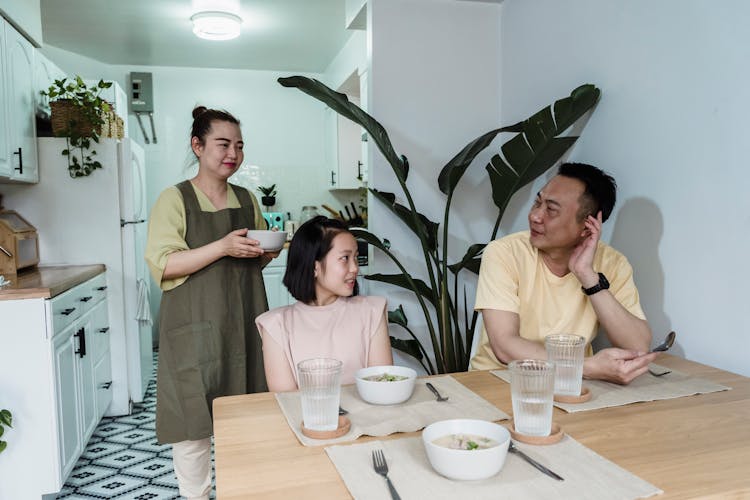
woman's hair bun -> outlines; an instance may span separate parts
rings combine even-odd
[[[194,120],[195,119],[202,114],[208,110],[205,106],[196,106],[192,112],[192,116]]]

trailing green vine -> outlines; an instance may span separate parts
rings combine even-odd
[[[99,143],[100,131],[111,108],[109,104],[99,96],[102,91],[112,86],[112,82],[107,82],[100,80],[97,84],[88,86],[79,75],[72,82],[67,79],[57,80],[46,90],[39,93],[49,97],[51,103],[60,103],[59,107],[53,107],[52,120],[53,130],[57,136],[66,138],[66,148],[60,153],[67,158],[69,174],[74,178],[90,175],[96,169],[102,168],[101,163],[94,159],[96,151],[91,149],[92,143]],[[56,112],[63,117],[61,122],[56,116]]]

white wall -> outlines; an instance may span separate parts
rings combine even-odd
[[[750,376],[746,358],[750,348],[747,286],[750,276],[744,260],[750,251],[750,207],[747,194],[750,176],[747,166],[747,111],[750,107],[750,32],[747,28],[750,4],[739,0],[712,2],[704,0],[623,1],[607,0],[506,0],[502,5],[502,84],[500,90],[504,124],[524,117],[541,102],[551,102],[585,81],[600,86],[603,95],[571,158],[592,163],[612,173],[619,183],[619,201],[612,219],[606,224],[604,237],[631,259],[643,305],[658,341],[670,328],[678,332],[675,354]],[[524,227],[528,197],[518,204],[518,216],[509,222],[508,230]]]
[[[445,196],[438,190],[437,177],[440,169],[470,141],[498,125],[500,76],[499,5],[443,0],[369,0],[368,5],[368,54],[371,64],[368,77],[369,111],[388,131],[397,153],[408,156],[411,168],[408,183],[418,209],[433,221],[442,222]],[[470,243],[487,240],[491,229],[475,222],[493,212],[489,187],[481,183],[487,177],[480,160],[469,172],[454,199],[462,206],[454,208],[450,228],[452,261],[461,257]],[[374,233],[391,241],[393,251],[412,274],[424,278],[422,255],[416,237],[379,202],[369,202],[370,228]],[[427,338],[425,323],[412,295],[390,286],[371,283],[371,293],[388,296],[390,310],[403,303],[411,326]],[[405,202],[391,168],[379,153],[372,152],[369,186],[381,190],[395,192],[401,202]],[[376,256],[375,272],[396,272],[382,254]],[[473,305],[473,291],[468,302]]]

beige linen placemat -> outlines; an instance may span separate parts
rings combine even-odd
[[[385,479],[374,472],[371,453],[375,449],[383,449],[389,469],[388,475],[402,499],[470,499],[475,500],[505,498],[541,499],[566,498],[586,500],[646,498],[662,493],[660,489],[625,470],[566,435],[558,444],[544,446],[533,446],[516,443],[517,447],[564,478],[564,481],[557,481],[543,474],[515,455],[509,453],[503,467],[497,475],[482,481],[453,481],[442,476],[433,470],[427,458],[421,437],[416,437],[327,447],[326,451],[353,497],[358,500],[390,498]]]
[[[342,386],[341,391],[340,405],[349,412],[347,416],[351,422],[351,430],[346,434],[336,439],[324,440],[311,439],[301,433],[302,413],[299,392],[276,393],[276,399],[290,427],[302,444],[308,446],[317,446],[334,443],[352,441],[363,435],[383,436],[398,432],[415,432],[436,421],[459,418],[468,418],[495,421],[509,419],[508,415],[460,383],[450,376],[443,376],[426,379],[417,379],[414,391],[410,399],[399,405],[384,406],[368,404],[360,398],[355,385]],[[443,402],[437,402],[434,395],[424,386],[427,381],[431,382],[443,396],[447,396],[450,400]]]
[[[674,370],[670,373],[656,377],[647,372],[625,386],[597,380],[584,380],[583,385],[589,388],[592,394],[590,401],[579,403],[563,403],[555,402],[554,405],[570,413],[625,405],[633,403],[677,398],[685,396],[730,390],[732,388],[705,379]],[[510,370],[493,370],[492,374],[505,381],[510,383]],[[650,368],[656,373],[662,373],[671,369],[660,365],[651,364]]]

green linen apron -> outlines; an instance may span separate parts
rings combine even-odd
[[[267,391],[263,363],[261,339],[255,324],[255,317],[268,309],[259,258],[243,259],[226,256],[189,276],[183,284],[163,293],[160,314],[159,358],[157,372],[156,432],[158,443],[170,443],[208,438],[212,435],[212,402],[215,397]],[[176,185],[182,195],[186,214],[186,241],[189,248],[196,248],[220,239],[233,230],[254,227],[254,206],[246,189],[231,185],[242,206],[237,209],[225,209],[214,212],[202,212],[190,180]]]

